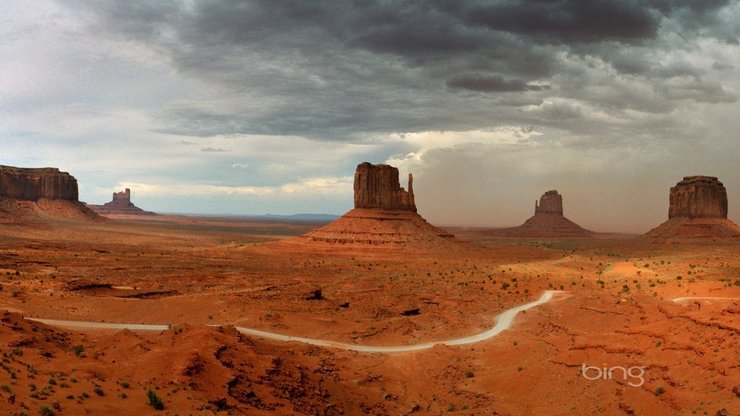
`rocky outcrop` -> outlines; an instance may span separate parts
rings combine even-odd
[[[131,190],[127,187],[124,191],[118,192],[113,192],[112,201],[102,205],[89,205],[89,207],[99,214],[112,214],[135,215],[156,215],[155,213],[143,210],[135,205],[131,201]]]
[[[20,168],[0,165],[0,224],[50,224],[61,218],[75,220],[100,220],[99,216],[78,201],[78,187],[77,180],[71,175],[56,168]]]
[[[728,202],[726,190],[723,184],[719,181],[717,177],[701,176],[687,176],[670,189],[669,204],[669,219],[674,217],[697,218],[727,218],[728,208]]]
[[[552,214],[563,215],[562,195],[558,194],[557,190],[550,190],[541,196],[539,203],[535,202],[535,214]]]
[[[357,165],[354,183],[354,208],[340,218],[301,237],[285,239],[278,243],[286,249],[330,251],[345,250],[354,254],[375,253],[381,252],[385,255],[391,255],[398,250],[404,251],[445,252],[459,250],[470,250],[469,246],[458,240],[451,234],[430,224],[417,213],[413,190],[413,177],[409,173],[408,191],[400,186],[398,169],[388,165],[373,165],[367,162]]]
[[[20,168],[0,165],[0,198],[28,201],[37,201],[41,199],[78,201],[78,187],[77,180],[67,172],[62,172],[56,168]]]
[[[354,177],[354,207],[368,209],[402,210],[416,212],[413,190],[413,177],[409,173],[408,184],[408,192],[400,186],[398,168],[383,164],[375,165],[365,162],[358,165]]]
[[[520,226],[506,229],[496,230],[493,235],[512,237],[537,238],[544,237],[591,237],[594,233],[581,227],[567,218],[563,214],[563,207],[562,196],[555,190],[550,190],[541,196],[539,203],[535,201],[535,213]]]
[[[667,221],[647,233],[647,237],[664,238],[698,238],[709,239],[740,238],[740,227],[727,218],[728,208],[728,199],[725,187],[716,177],[704,176],[687,176],[670,189],[669,197],[669,217]]]

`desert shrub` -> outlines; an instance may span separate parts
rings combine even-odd
[[[84,352],[85,350],[83,345],[75,345],[72,350],[75,355],[79,357],[84,357]]]
[[[149,401],[149,405],[150,405],[156,410],[163,410],[165,406],[164,405],[163,401],[157,396],[155,392],[150,389],[146,393]]]

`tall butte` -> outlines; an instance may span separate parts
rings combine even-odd
[[[98,217],[84,205],[78,201],[78,184],[76,179],[71,175],[56,168],[22,168],[0,165],[0,221],[5,222],[17,222],[23,219],[44,217],[93,218]]]
[[[318,248],[359,248],[364,250],[368,248],[395,248],[427,250],[446,250],[463,245],[452,234],[431,225],[417,213],[413,188],[413,176],[409,173],[407,190],[400,186],[398,168],[383,164],[375,165],[365,162],[358,165],[354,177],[354,208],[335,221],[298,238],[283,240],[284,244],[296,244]]]
[[[668,220],[645,234],[650,237],[664,238],[668,237],[691,238],[740,238],[740,227],[727,218],[728,210],[728,201],[726,189],[717,177],[703,176],[687,176],[670,189]]]
[[[544,193],[540,198],[539,203],[535,200],[535,206],[534,215],[528,219],[520,226],[496,231],[495,234],[499,235],[515,237],[592,237],[594,233],[581,227],[564,216],[562,195],[555,190],[551,190]]]
[[[131,200],[131,190],[127,187],[124,191],[118,192],[114,192],[111,201],[102,205],[88,205],[91,209],[99,214],[104,215],[116,214],[123,215],[156,215],[155,213],[143,210],[135,205]]]

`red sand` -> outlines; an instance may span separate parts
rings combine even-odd
[[[163,414],[211,415],[223,408],[234,414],[340,414],[593,415],[666,415],[715,414],[722,409],[738,415],[738,339],[740,302],[731,300],[702,300],[675,304],[670,299],[683,296],[740,297],[740,251],[735,241],[668,241],[637,238],[567,240],[479,240],[472,234],[419,247],[375,250],[377,244],[329,245],[310,251],[308,245],[273,241],[309,232],[315,224],[163,216],[96,221],[19,219],[0,227],[0,308],[43,318],[175,324],[175,329],[154,334],[97,330],[81,333],[24,321],[18,313],[2,314],[0,325],[0,414],[38,414],[46,405],[57,414],[152,414],[145,392],[151,388],[165,403]],[[571,296],[519,314],[513,328],[488,341],[464,347],[436,347],[420,353],[367,354],[262,340],[237,334],[232,328],[215,329],[207,324],[243,325],[286,334],[372,345],[410,344],[472,334],[489,327],[497,312],[537,298],[543,289],[565,289]],[[644,383],[634,388],[635,377],[588,380],[579,373],[583,365],[598,367],[645,367]],[[319,288],[324,300],[306,300]],[[403,317],[402,311],[416,308],[421,314]],[[446,244],[470,249],[448,250]]]

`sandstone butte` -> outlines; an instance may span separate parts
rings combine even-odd
[[[78,201],[78,187],[77,180],[71,175],[56,168],[22,168],[0,165],[0,220],[5,223],[18,221],[24,219],[43,217],[84,218],[97,218],[95,214]]]
[[[645,234],[650,237],[665,238],[677,237],[682,238],[740,238],[740,227],[727,218],[728,210],[728,201],[726,189],[717,177],[705,176],[687,176],[670,189],[669,197],[669,207],[668,220]]]
[[[493,234],[511,237],[591,237],[594,233],[581,227],[567,218],[563,214],[563,207],[562,196],[555,190],[551,190],[544,193],[540,198],[539,203],[535,200],[535,210],[534,215],[525,221],[521,226],[498,230]]]
[[[397,248],[427,250],[443,250],[459,248],[464,245],[451,234],[430,224],[417,213],[413,188],[413,176],[409,173],[407,190],[400,186],[398,169],[392,166],[383,164],[375,165],[365,162],[358,165],[354,177],[354,209],[349,211],[336,221],[314,230],[303,236],[284,240],[277,244],[329,250],[333,247],[392,249]]]
[[[91,209],[99,214],[113,214],[136,215],[156,215],[155,213],[143,210],[131,202],[131,190],[127,187],[124,191],[118,192],[114,192],[111,201],[102,205],[88,205]]]

